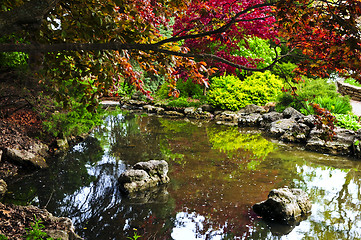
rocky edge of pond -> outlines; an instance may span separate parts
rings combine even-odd
[[[265,106],[249,105],[237,111],[221,110],[216,109],[209,105],[203,105],[197,108],[193,107],[181,108],[175,108],[164,106],[160,104],[152,105],[144,101],[129,99],[131,100],[121,100],[120,105],[122,109],[131,110],[140,110],[151,114],[155,114],[168,117],[211,120],[216,121],[217,124],[230,125],[237,125],[240,127],[256,127],[261,129],[268,135],[281,141],[304,144],[306,150],[336,155],[346,155],[361,159],[361,129],[356,131],[335,127],[335,136],[329,141],[324,140],[323,137],[325,134],[322,130],[315,128],[316,118],[312,115],[304,115],[298,111],[291,107],[286,108],[282,113],[274,111],[271,103]]]
[[[27,233],[28,229],[32,229],[32,225],[30,225],[40,221],[40,225],[44,227],[40,229],[48,234],[48,236],[54,239],[71,240],[82,240],[75,232],[72,222],[69,218],[61,217],[55,217],[45,209],[40,209],[36,207],[32,206],[25,206],[5,205],[0,202],[0,216],[1,220],[0,225],[0,233],[8,237],[13,240],[19,240],[24,239],[24,237]]]
[[[48,145],[41,142],[40,140],[32,138],[23,133],[20,128],[12,125],[6,125],[5,121],[0,121],[2,137],[2,143],[0,147],[0,200],[7,191],[7,183],[2,179],[17,175],[20,168],[40,169],[47,168],[49,163],[46,159],[50,159],[51,153],[58,154],[67,149],[71,145],[83,140],[86,136],[85,134],[80,136],[70,138],[69,140],[57,140],[55,148],[51,149]],[[32,206],[25,206],[5,205],[0,202],[0,217],[2,221],[0,223],[0,233],[11,239],[23,239],[26,234],[26,229],[31,229],[31,224],[35,223],[36,219],[41,221],[44,226],[42,230],[55,239],[83,239],[75,234],[73,224],[69,218],[58,218],[53,216],[45,210]]]
[[[332,141],[326,141],[322,139],[323,132],[315,128],[315,118],[311,115],[305,116],[293,108],[287,108],[281,113],[272,111],[272,105],[262,107],[254,105],[249,105],[236,112],[232,111],[224,111],[216,109],[209,105],[204,105],[200,107],[172,108],[158,104],[152,105],[146,102],[137,100],[130,99],[125,101],[120,101],[121,108],[129,110],[141,110],[151,114],[155,114],[169,117],[178,118],[201,119],[209,121],[216,121],[217,124],[230,125],[237,125],[241,127],[255,127],[262,128],[265,132],[271,136],[286,142],[293,142],[305,144],[305,148],[309,150],[332,154],[349,155],[357,158],[361,158],[361,130],[356,132],[349,130],[340,128],[336,128],[334,137]],[[0,147],[0,160],[4,164],[11,162],[21,165],[37,168],[47,168],[49,163],[45,160],[50,157],[49,152],[49,146],[36,139],[30,138],[12,128],[3,128],[3,135],[9,140],[7,145]],[[74,143],[83,140],[86,136],[79,136],[68,139],[58,139],[56,143],[55,154],[60,153],[66,150]],[[16,166],[7,172],[3,171],[0,178],[5,178],[9,175],[14,175],[18,171]],[[0,198],[6,191],[6,183],[0,179]],[[124,188],[125,191],[132,192]]]

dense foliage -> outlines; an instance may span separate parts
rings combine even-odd
[[[262,73],[255,73],[248,77],[243,81],[232,75],[228,75],[212,78],[212,84],[207,96],[208,102],[217,107],[224,109],[237,110],[250,104],[263,105],[275,99],[282,86],[282,81],[276,76],[269,71]]]
[[[306,114],[313,114],[315,113],[312,107],[308,104],[312,102],[319,104],[321,107],[326,108],[330,111],[336,113],[348,113],[351,109],[350,101],[348,96],[341,96],[337,91],[335,83],[329,80],[320,78],[315,79],[304,77],[302,81],[298,83],[294,83],[290,86],[285,88],[281,94],[279,95],[277,100],[279,103],[276,110],[281,111],[290,106]]]
[[[131,92],[130,85],[151,99],[150,92],[158,89],[163,83],[168,89],[167,96],[184,97],[175,105],[182,105],[190,95],[200,97],[200,94],[190,93],[186,96],[180,96],[186,92],[177,89],[177,81],[190,79],[194,83],[201,84],[204,93],[209,84],[208,80],[217,70],[219,74],[235,74],[245,82],[240,84],[231,79],[227,91],[214,90],[219,87],[215,85],[209,93],[209,101],[213,104],[225,108],[238,109],[248,103],[262,104],[270,99],[269,93],[264,93],[261,87],[246,79],[255,78],[258,82],[268,80],[257,75],[249,75],[254,71],[271,70],[276,74],[291,81],[300,80],[301,75],[326,77],[335,70],[341,75],[351,75],[358,81],[361,77],[361,44],[359,18],[361,14],[360,0],[333,1],[291,0],[248,0],[240,1],[224,0],[220,1],[210,0],[205,1],[193,0],[182,1],[174,0],[149,1],[135,0],[89,1],[82,0],[66,2],[58,0],[16,0],[0,2],[0,33],[3,39],[7,39],[6,44],[0,43],[0,52],[25,52],[29,57],[29,65],[39,78],[39,82],[49,86],[53,96],[65,106],[70,108],[74,100],[83,104],[89,110],[95,111],[98,97]],[[320,107],[329,104],[329,109],[336,105],[329,99],[299,94],[297,100],[290,100],[285,95],[281,101],[285,105],[294,105],[299,109],[308,109],[301,103],[305,100],[317,100]],[[291,73],[294,66],[289,63],[277,64],[283,60],[292,60],[293,53],[302,54],[295,72]],[[293,93],[296,87],[292,86],[288,91]],[[243,90],[229,88],[242,86]],[[85,93],[81,97],[77,96],[77,92]],[[216,79],[213,84],[218,85]],[[235,93],[240,95],[231,97]],[[236,100],[242,103],[237,105]],[[249,89],[245,90],[248,83]]]
[[[263,60],[256,56],[246,53],[247,49],[256,42],[254,37],[265,39],[273,39],[277,36],[275,29],[271,27],[275,22],[275,17],[271,15],[273,9],[269,6],[265,6],[254,11],[250,11],[246,14],[242,15],[234,24],[224,31],[220,32],[208,37],[192,39],[186,39],[183,45],[188,48],[198,53],[209,53],[229,60],[237,64],[251,68],[255,68]],[[191,1],[191,3],[184,13],[177,15],[175,23],[173,27],[175,36],[183,36],[189,34],[196,34],[203,32],[215,31],[221,26],[229,22],[234,15],[241,12],[246,9],[258,4],[262,4],[264,1],[256,0],[236,1],[228,0],[210,0],[206,1]],[[210,58],[207,62],[213,66],[217,66],[221,73],[235,73],[236,68],[223,63],[220,64]]]
[[[336,120],[336,125],[340,127],[356,131],[361,128],[360,119],[361,118],[353,114],[335,114]]]
[[[342,74],[353,74],[358,79],[360,75],[360,43],[358,19],[361,13],[359,0],[336,1],[322,1],[301,0],[297,1],[281,0],[274,1],[252,0],[236,1],[224,0],[220,1],[210,0],[205,1],[191,0],[184,1],[172,0],[152,1],[130,0],[98,1],[77,1],[65,2],[58,0],[25,1],[17,0],[0,2],[0,35],[16,34],[19,40],[24,38],[26,45],[11,41],[6,44],[0,44],[0,51],[21,51],[29,53],[29,59],[46,52],[45,56],[40,56],[40,63],[45,63],[45,79],[63,78],[74,79],[73,84],[81,84],[88,78],[93,79],[96,91],[88,91],[82,102],[92,102],[101,95],[118,88],[120,83],[127,81],[150,98],[149,92],[143,86],[139,71],[134,70],[135,64],[143,71],[155,76],[163,76],[168,80],[172,95],[178,96],[176,89],[177,79],[185,74],[197,83],[207,85],[208,77],[216,70],[207,68],[206,62],[217,66],[221,72],[254,71],[264,63],[267,69],[286,56],[280,56],[278,51],[274,49],[274,62],[247,54],[243,51],[252,48],[252,39],[270,39],[275,44],[286,43],[292,53],[298,48],[305,56],[298,70],[303,73],[327,76],[330,71],[338,71]],[[60,91],[61,81],[47,82],[53,85],[60,100],[67,101],[68,92]],[[73,69],[60,70],[61,63],[73,64]],[[170,27],[174,29],[173,35],[168,34]],[[175,24],[170,23],[174,18]]]

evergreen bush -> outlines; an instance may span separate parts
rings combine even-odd
[[[248,77],[242,82],[237,76],[229,75],[218,77],[214,77],[212,80],[212,84],[207,96],[208,102],[214,106],[219,107],[223,109],[238,110],[250,104],[263,105],[270,101],[274,100],[277,95],[280,91],[282,86],[282,81],[276,76],[269,71],[263,72],[265,73],[257,72]]]

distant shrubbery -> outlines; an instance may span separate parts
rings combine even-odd
[[[352,78],[348,78],[347,80],[346,78],[344,82],[350,84],[354,86],[361,87],[361,83],[357,82],[356,80]]]
[[[304,82],[294,85],[297,89],[297,97],[293,96],[290,89],[286,92],[284,92],[278,96],[277,101],[278,103],[276,108],[279,112],[290,106],[306,114],[314,114],[313,110],[308,104],[312,102],[319,104],[321,107],[326,108],[333,113],[342,113],[344,114],[352,110],[349,97],[340,95],[337,91],[335,83],[324,79],[319,78],[317,79],[312,79],[304,77]]]
[[[270,101],[274,100],[275,98],[280,92],[282,85],[282,81],[276,76],[269,71],[263,73],[257,72],[248,77],[243,81],[233,75],[229,75],[218,77],[214,77],[212,80],[212,84],[207,96],[208,102],[214,106],[219,107],[223,109],[238,110],[250,104],[263,105]]]

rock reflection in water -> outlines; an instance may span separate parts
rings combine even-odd
[[[170,120],[156,117],[127,115],[109,115],[105,125],[96,130],[91,138],[76,146],[65,156],[54,161],[53,169],[42,171],[33,176],[14,179],[9,185],[10,194],[5,196],[6,201],[26,204],[31,203],[41,206],[46,206],[49,211],[59,216],[70,216],[74,222],[78,233],[86,239],[124,239],[133,235],[134,229],[145,239],[259,239],[279,239],[279,235],[284,234],[281,239],[303,239],[307,238],[328,239],[361,239],[361,218],[360,163],[344,158],[306,152],[296,146],[282,145],[263,138],[260,133],[251,129],[239,129],[235,127],[216,126],[211,123],[192,123],[181,120]],[[250,209],[253,204],[264,200],[271,189],[285,186],[300,188],[309,194],[313,205],[313,213],[308,219],[290,229],[280,231],[257,218]],[[152,159],[166,159],[169,164],[171,183],[141,196],[123,197],[118,190],[117,179],[123,171],[138,162]]]

